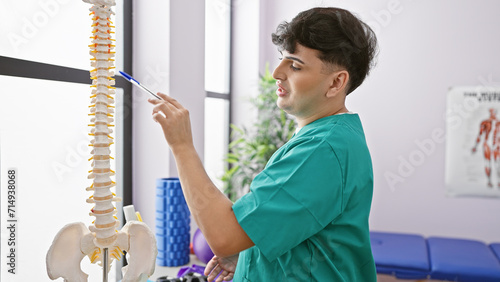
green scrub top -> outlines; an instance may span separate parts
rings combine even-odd
[[[326,281],[367,282],[376,281],[376,272],[370,245],[368,221],[373,189],[373,176],[371,160],[358,114],[340,114],[326,117],[315,121],[305,126],[272,156],[265,168],[252,182],[250,192],[234,203],[233,210],[239,223],[254,243],[254,247],[241,252],[233,281],[251,281],[255,282],[270,281]]]

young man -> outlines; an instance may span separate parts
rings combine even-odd
[[[368,220],[373,188],[373,176],[370,156],[359,117],[345,107],[345,97],[359,86],[369,72],[376,49],[376,39],[372,30],[348,11],[335,8],[315,8],[298,14],[290,23],[281,24],[272,38],[282,55],[281,62],[272,74],[277,81],[278,106],[295,117],[299,128],[294,136],[272,156],[266,167],[253,181],[249,193],[233,204],[213,184],[207,176],[193,145],[188,111],[174,99],[159,93],[164,100],[149,100],[154,106],[153,117],[162,127],[167,141],[175,157],[184,194],[193,216],[215,255],[205,270],[211,281],[220,273],[218,281],[234,279],[234,281],[376,281],[376,273],[369,240]]]

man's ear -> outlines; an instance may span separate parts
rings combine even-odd
[[[345,70],[341,70],[333,73],[332,76],[331,84],[329,90],[326,94],[327,98],[331,98],[339,94],[340,93],[345,93],[346,88],[349,80],[349,73]]]

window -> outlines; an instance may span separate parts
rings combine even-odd
[[[205,100],[205,150],[204,160],[207,173],[215,184],[222,190],[222,183],[219,178],[222,176],[227,166],[225,159],[228,151],[230,116],[230,64],[231,52],[230,48],[231,30],[231,0],[206,0],[205,13],[205,20],[206,24],[205,33],[205,89],[207,93]]]
[[[220,190],[222,187],[222,183],[219,178],[224,172],[227,166],[225,159],[228,149],[229,119],[229,99],[207,97],[205,100],[205,157],[205,166],[208,174],[214,183]]]
[[[224,94],[229,94],[230,64],[230,30],[231,8],[230,0],[206,0],[205,21],[205,89],[209,92]]]
[[[90,169],[89,131],[90,79],[89,75],[90,63],[89,49],[91,29],[89,11],[90,5],[80,1],[42,1],[32,0],[20,1],[0,1],[0,35],[4,40],[0,41],[0,168],[1,257],[1,281],[38,281],[42,277],[48,277],[45,265],[45,256],[57,232],[68,223],[81,222],[89,226],[93,219],[88,214],[92,206],[84,201],[91,195],[84,189],[92,183],[86,178]],[[130,105],[131,85],[123,81],[117,80],[114,144],[111,151],[115,153],[116,193],[122,198],[125,205],[131,204],[131,122]],[[15,235],[17,245],[16,252],[18,266],[15,276],[6,271],[7,243],[7,215],[6,200],[7,190],[5,178],[10,168],[16,169],[18,184],[16,192],[15,213],[18,225]],[[115,6],[116,16],[113,21],[116,27],[116,67],[128,72],[131,68],[131,25],[124,26],[124,19],[131,18],[131,1]],[[91,281],[102,277],[102,269],[86,260],[80,265]],[[115,270],[110,272],[108,281],[117,281],[121,270],[114,262]]]

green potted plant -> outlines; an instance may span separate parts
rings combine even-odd
[[[277,107],[276,80],[272,77],[267,64],[265,74],[260,78],[259,85],[259,95],[250,101],[258,110],[257,119],[250,128],[241,127],[231,124],[232,131],[231,136],[232,141],[229,145],[229,152],[227,155],[227,161],[229,166],[221,178],[224,184],[224,191],[230,199],[234,201],[249,191],[250,185],[255,176],[263,170],[267,162],[275,151],[289,140],[293,135],[295,128],[295,121],[283,111]]]

